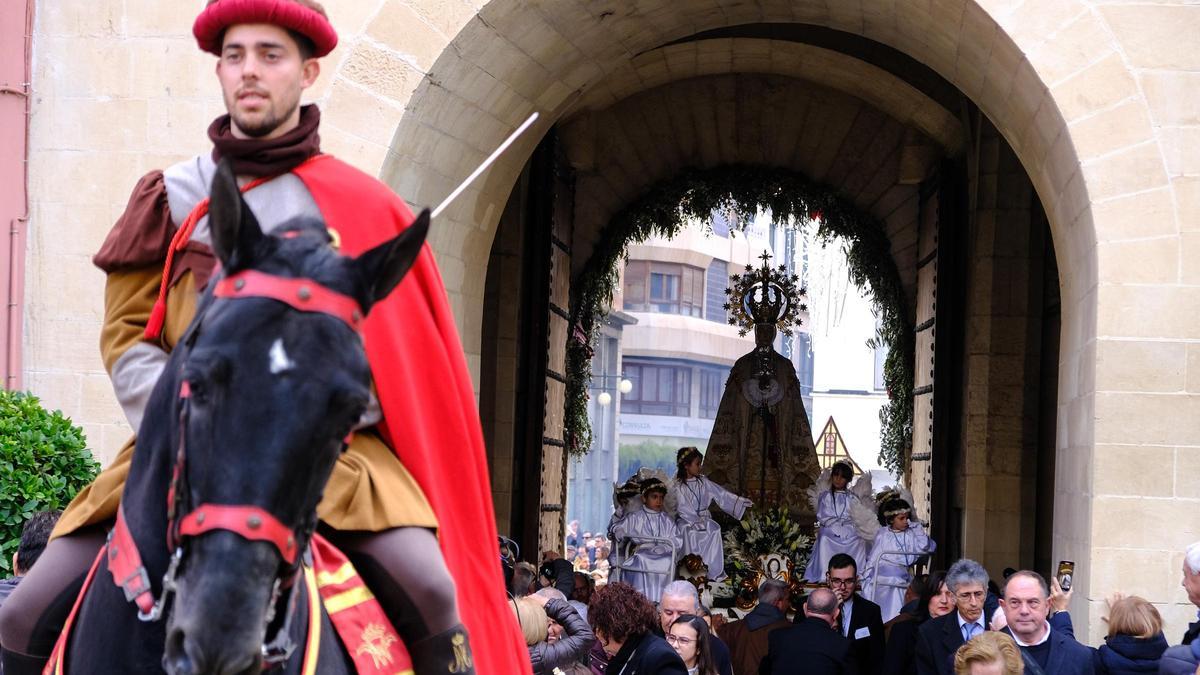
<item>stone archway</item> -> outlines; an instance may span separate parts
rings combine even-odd
[[[641,54],[705,30],[751,23],[803,23],[843,31],[892,47],[933,69],[979,106],[1015,151],[1045,206],[1062,274],[1063,323],[1058,402],[1059,419],[1055,546],[1060,556],[1093,561],[1079,588],[1096,598],[1129,577],[1173,578],[1181,543],[1196,538],[1200,510],[1142,496],[1200,499],[1200,485],[1149,485],[1123,470],[1135,458],[1175,467],[1177,473],[1200,464],[1200,434],[1189,421],[1200,411],[1200,383],[1187,373],[1200,354],[1190,342],[1200,337],[1188,311],[1199,298],[1194,285],[1200,274],[1196,257],[1200,189],[1189,154],[1170,150],[1181,141],[1194,142],[1195,113],[1172,97],[1196,55],[1169,52],[1197,23],[1197,14],[1185,7],[1096,5],[1080,0],[1033,3],[1010,0],[940,0],[906,5],[871,0],[852,6],[777,1],[732,8],[710,0],[676,3],[651,11],[571,5],[532,8],[509,0],[493,0],[474,14],[418,2],[413,24],[395,17],[412,10],[398,1],[381,3],[376,14],[362,13],[365,35],[346,58],[328,97],[331,127],[361,128],[355,136],[383,140],[391,123],[400,122],[383,161],[383,174],[408,200],[433,204],[532,108],[546,113],[541,132],[601,82]],[[537,139],[529,139],[492,171],[453,211],[434,237],[471,364],[478,369],[482,282],[471,271],[486,261],[500,210]],[[424,76],[416,86],[368,72],[371,59],[415,64]],[[1128,589],[1165,603],[1174,598],[1169,583],[1155,580]],[[357,104],[382,98],[392,99],[388,115],[365,119]],[[1113,533],[1110,522],[1126,522],[1134,540]],[[1184,524],[1169,538],[1160,536],[1163,521]]]

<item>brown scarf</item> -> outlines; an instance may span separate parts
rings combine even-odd
[[[318,128],[320,120],[320,112],[316,105],[302,106],[298,127],[279,137],[270,140],[237,138],[232,134],[230,116],[226,114],[216,119],[209,127],[208,134],[214,146],[212,156],[215,163],[226,157],[232,161],[234,172],[240,176],[260,177],[281,174],[290,170],[311,156],[320,153]]]

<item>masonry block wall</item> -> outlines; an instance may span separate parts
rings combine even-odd
[[[954,497],[962,513],[964,553],[982,562],[997,578],[1004,567],[1032,567],[1034,562],[1033,537],[1024,533],[1035,526],[1036,504],[1028,488],[1036,486],[1036,465],[1041,343],[1041,249],[1031,237],[1035,224],[1032,186],[1014,153],[985,120],[978,147],[977,170],[970,183],[973,205],[966,246],[969,257],[967,283],[962,439],[961,492]],[[1031,302],[1031,286],[1036,287],[1036,302]]]

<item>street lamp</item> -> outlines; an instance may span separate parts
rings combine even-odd
[[[614,396],[608,391],[608,381],[617,379],[616,390],[622,394],[627,394],[631,392],[633,388],[633,384],[629,379],[625,378],[618,374],[610,374],[608,375],[597,375],[593,376],[593,384],[591,388],[594,390],[600,390],[596,400],[599,405],[605,407],[611,405]]]

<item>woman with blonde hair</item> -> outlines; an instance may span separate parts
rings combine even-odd
[[[561,592],[553,591],[555,597],[543,593],[552,589],[543,589],[538,594],[512,599],[509,603],[519,622],[522,634],[528,647],[531,664],[535,675],[548,675],[558,668],[568,671],[589,651],[595,638],[589,626],[561,595]]]
[[[1097,675],[1133,675],[1158,672],[1160,659],[1169,646],[1162,631],[1163,622],[1160,613],[1149,601],[1137,596],[1122,597],[1118,595],[1109,599],[1108,633],[1102,646],[1094,652],[1095,668]]]
[[[1013,638],[1006,633],[995,631],[988,631],[978,635],[961,646],[954,655],[954,667],[956,675],[1022,675],[1024,671],[1024,664],[1021,653]]]

